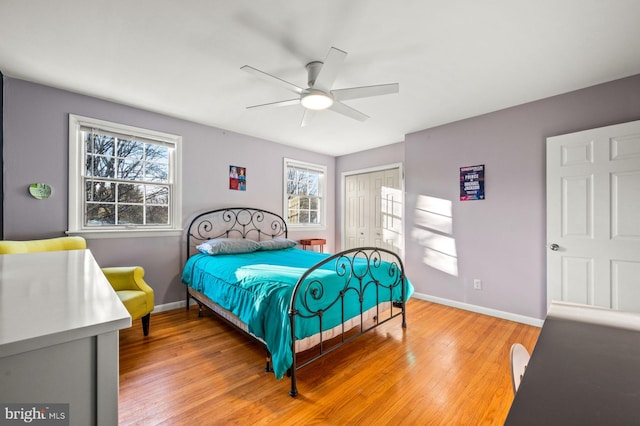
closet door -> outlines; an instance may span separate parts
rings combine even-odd
[[[345,249],[370,246],[386,248],[399,253],[402,246],[402,198],[399,168],[385,170],[346,176],[345,181]]]
[[[400,254],[400,249],[402,246],[402,196],[400,184],[399,169],[391,169],[373,173],[371,177],[373,189],[371,193],[373,200],[372,226],[370,234],[370,240],[374,246],[385,248]]]
[[[369,241],[369,221],[368,216],[369,210],[368,206],[369,202],[369,177],[365,174],[347,176],[345,180],[345,191],[346,197],[345,210],[345,249],[367,246]]]

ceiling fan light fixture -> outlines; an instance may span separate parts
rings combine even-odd
[[[334,101],[331,95],[318,90],[311,90],[310,92],[302,97],[300,101],[303,107],[313,110],[324,110],[330,108],[333,104]]]
[[[399,89],[399,83],[371,85],[371,86],[350,87],[336,90],[332,89],[347,53],[332,46],[324,62],[318,61],[309,62],[306,66],[308,87],[304,88],[247,65],[241,67],[241,69],[263,79],[273,82],[296,94],[296,98],[247,107],[248,108],[300,105],[305,109],[301,125],[303,127],[309,124],[316,111],[330,109],[334,112],[362,122],[366,121],[369,117],[365,114],[343,103],[348,100],[398,93]]]

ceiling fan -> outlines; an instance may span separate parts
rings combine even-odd
[[[273,82],[298,95],[297,98],[246,107],[249,109],[287,106],[301,104],[305,109],[301,124],[302,127],[308,125],[317,111],[328,109],[360,121],[364,121],[370,117],[363,113],[341,102],[348,100],[397,93],[400,89],[397,83],[339,89],[332,90],[332,86],[346,57],[347,53],[332,46],[324,62],[316,61],[311,62],[306,65],[308,76],[308,88],[303,88],[245,64],[241,69],[267,81]]]

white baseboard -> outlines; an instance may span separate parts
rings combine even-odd
[[[457,308],[473,312],[508,320],[525,324],[538,327],[542,327],[544,320],[511,313],[451,300],[414,292],[412,296],[414,298]],[[157,313],[181,308],[185,309],[185,300],[156,305],[152,313]],[[190,304],[192,305],[197,304],[192,298]]]
[[[465,303],[414,292],[412,296],[414,298],[457,308],[473,312],[508,320],[525,324],[538,327],[542,327],[544,320],[512,313],[497,310],[480,306]]]
[[[181,301],[172,302],[160,305],[155,305],[152,314],[171,310],[178,309],[185,309],[185,300],[179,300]],[[192,305],[196,304],[195,300],[191,299],[190,304],[191,305]]]

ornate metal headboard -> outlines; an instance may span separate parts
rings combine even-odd
[[[218,238],[233,238],[250,239],[258,241],[280,237],[288,237],[288,232],[286,223],[282,216],[275,213],[260,209],[241,207],[230,207],[205,212],[198,215],[191,221],[187,230],[187,259],[191,254],[191,248],[203,241]]]

